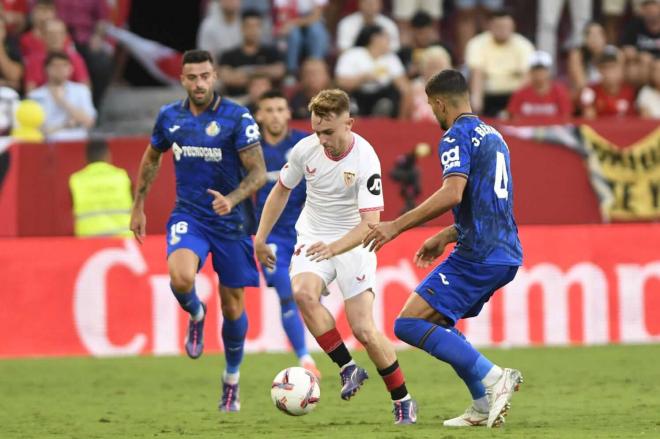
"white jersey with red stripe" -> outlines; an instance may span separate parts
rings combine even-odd
[[[307,196],[305,206],[296,224],[296,229],[299,235],[318,238],[339,238],[358,225],[361,220],[360,213],[374,210],[383,211],[383,200],[380,162],[376,153],[367,140],[353,132],[353,139],[348,149],[339,157],[332,157],[328,155],[315,134],[302,139],[292,148],[288,163],[280,171],[280,183],[287,188],[292,189],[305,177]]]

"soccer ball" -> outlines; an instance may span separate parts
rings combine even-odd
[[[289,415],[296,416],[304,415],[312,411],[316,406],[320,399],[320,388],[318,380],[312,373],[301,367],[290,367],[279,372],[275,377],[272,384],[271,393],[271,397],[274,404],[279,410]]]

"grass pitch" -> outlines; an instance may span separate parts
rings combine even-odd
[[[246,356],[241,373],[242,412],[235,414],[221,414],[216,409],[219,393],[219,376],[223,363],[221,355],[206,355],[195,362],[183,357],[93,359],[89,358],[0,360],[0,438],[11,438],[217,438],[222,437],[245,438],[269,437],[280,438],[418,438],[455,439],[471,437],[530,438],[660,438],[660,345],[614,346],[587,348],[539,348],[484,351],[496,363],[522,369],[525,382],[513,399],[511,411],[504,428],[491,431],[484,428],[450,429],[442,427],[442,420],[462,413],[469,403],[469,394],[450,368],[418,350],[400,352],[399,357],[411,391],[420,404],[419,423],[410,427],[392,426],[391,405],[383,383],[363,351],[355,355],[360,364],[367,367],[371,377],[352,401],[346,402],[339,399],[339,381],[336,368],[324,355],[315,355],[325,376],[321,384],[321,401],[315,412],[300,418],[288,417],[276,410],[269,399],[270,385],[276,372],[295,363],[292,354],[263,354]]]

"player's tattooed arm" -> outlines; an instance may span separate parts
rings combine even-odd
[[[267,178],[266,173],[266,168],[262,149],[259,143],[255,143],[254,145],[240,151],[239,155],[243,166],[248,172],[241,182],[238,188],[228,194],[226,198],[231,202],[232,206],[235,206],[245,199],[251,196],[266,183]]]
[[[162,159],[162,153],[149,145],[143,155],[140,165],[138,180],[135,197],[135,205],[143,204],[147,194],[160,168]]]
[[[149,145],[145,151],[140,164],[138,180],[133,207],[131,214],[130,229],[139,243],[142,243],[146,234],[146,217],[144,213],[144,203],[147,194],[157,174],[161,164],[162,157],[162,153]]]

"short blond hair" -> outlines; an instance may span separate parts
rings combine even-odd
[[[329,117],[333,114],[337,116],[349,111],[349,97],[345,91],[338,89],[326,89],[328,90],[323,90],[313,97],[308,106],[308,110],[315,115],[323,119]]]

